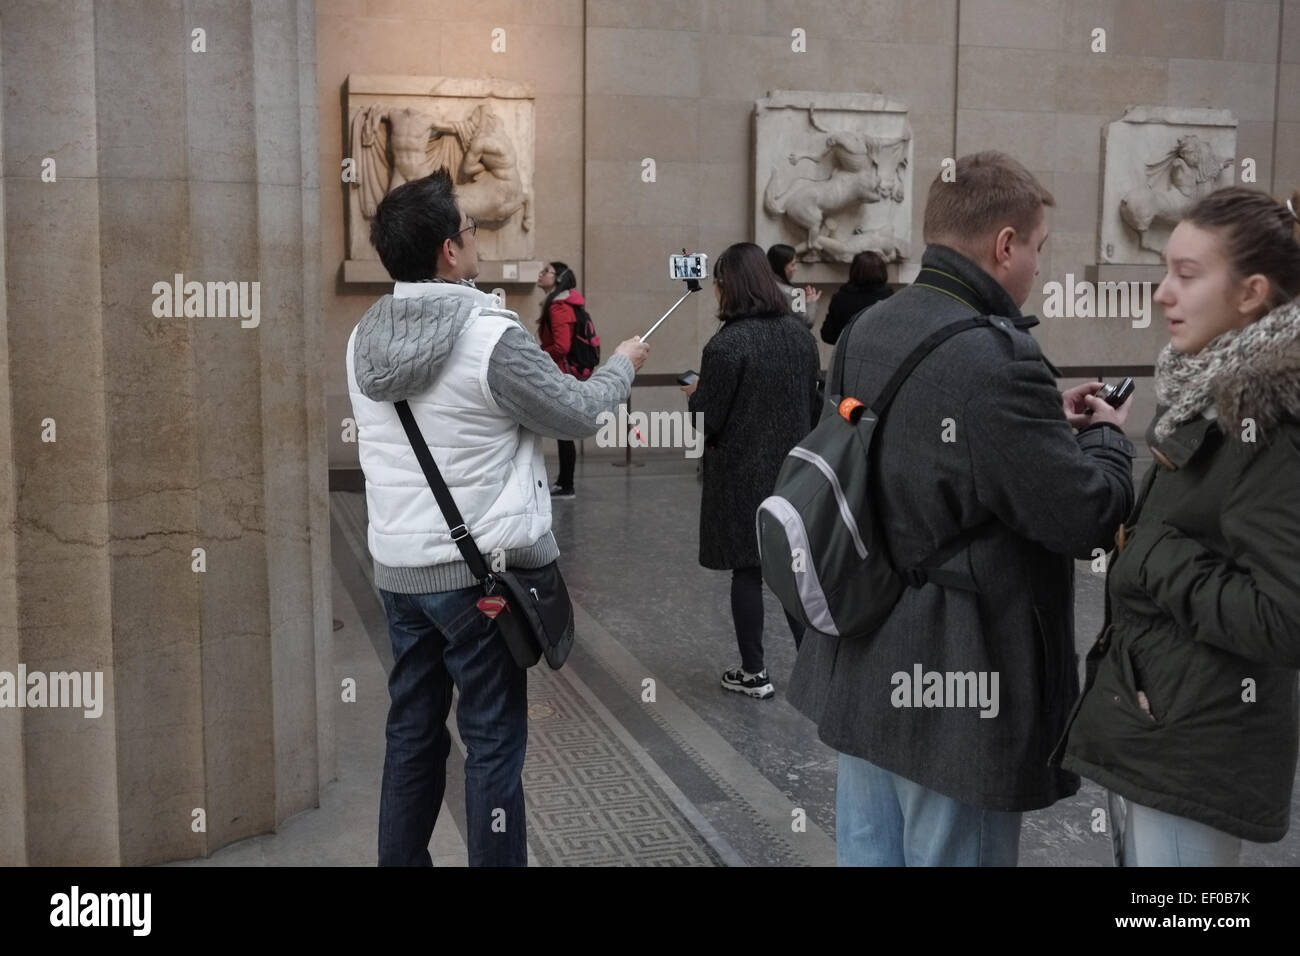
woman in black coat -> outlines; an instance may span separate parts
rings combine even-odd
[[[699,561],[706,568],[732,570],[731,601],[742,665],[723,674],[722,687],[762,699],[775,694],[763,661],[762,633],[763,619],[762,586],[755,520],[758,505],[772,493],[784,456],[811,430],[820,412],[817,399],[818,349],[802,322],[789,314],[789,304],[770,269],[763,250],[750,242],[730,246],[714,264],[714,282],[722,327],[705,345],[698,381],[682,389],[690,395],[689,411],[702,414],[705,439]],[[802,626],[787,613],[797,647],[802,636]]]
[[[887,265],[883,257],[874,252],[866,251],[857,254],[852,261],[848,283],[844,285],[832,296],[826,317],[821,328],[821,339],[831,345],[835,345],[843,330],[852,318],[862,311],[890,296],[893,291],[888,285]]]

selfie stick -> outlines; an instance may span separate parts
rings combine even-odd
[[[696,279],[687,279],[688,290],[645,334],[639,337],[640,341],[644,342],[672,312],[676,310],[687,297],[695,292],[701,291],[701,287]]]

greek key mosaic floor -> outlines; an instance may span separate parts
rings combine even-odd
[[[718,865],[721,859],[646,772],[626,746],[613,735],[590,706],[557,674],[539,673],[529,676],[529,739],[524,774],[530,845],[540,865],[640,865],[651,866]]]

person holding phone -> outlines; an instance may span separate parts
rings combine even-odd
[[[681,387],[689,396],[689,412],[703,414],[704,441],[699,563],[706,568],[732,571],[731,604],[741,663],[721,676],[721,687],[759,699],[771,698],[775,692],[764,663],[762,579],[754,519],[760,502],[772,493],[780,467],[788,451],[813,428],[820,411],[817,399],[818,349],[800,320],[790,314],[788,300],[779,287],[760,246],[747,242],[730,246],[715,263],[713,280],[722,327],[705,345],[698,377]],[[803,633],[802,625],[787,612],[786,617],[798,647]]]
[[[1242,839],[1274,843],[1287,833],[1300,732],[1297,686],[1300,650],[1300,315],[1300,191],[1284,206],[1258,190],[1231,186],[1196,202],[1173,231],[1165,251],[1166,273],[1154,297],[1165,311],[1171,339],[1156,362],[1157,414],[1147,434],[1154,459],[1135,507],[1119,534],[1107,575],[1106,625],[1088,656],[1088,683],[1052,761],[1108,788],[1116,863],[1131,866],[1224,866],[1239,863]]]

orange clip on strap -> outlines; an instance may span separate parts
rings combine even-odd
[[[855,423],[857,418],[861,415],[861,410],[865,407],[863,403],[855,398],[849,397],[842,400],[838,406],[838,413],[847,421],[851,423]]]

